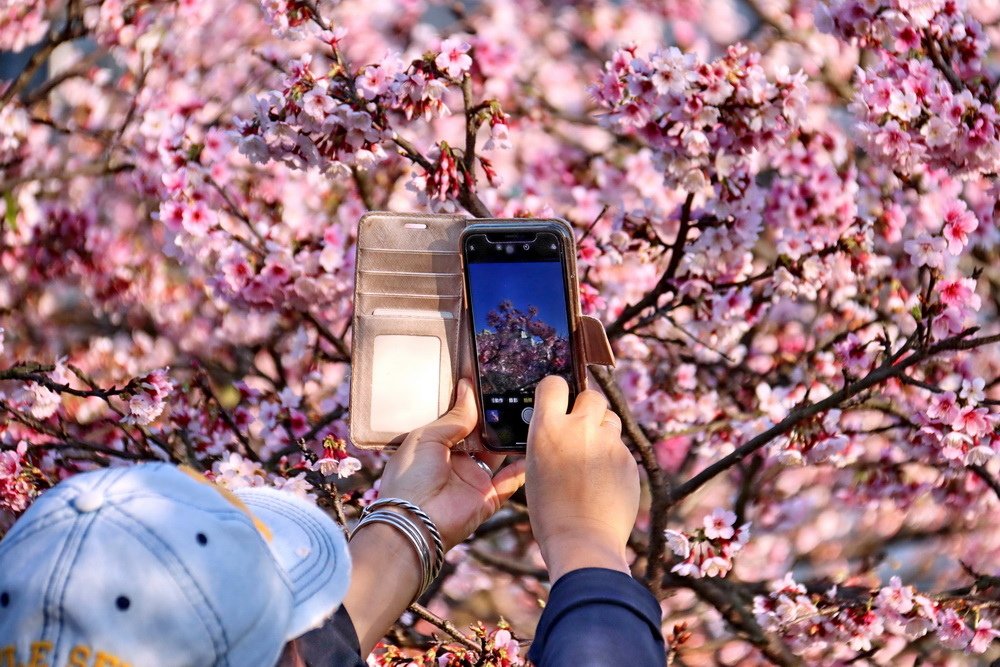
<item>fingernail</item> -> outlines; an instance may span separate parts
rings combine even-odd
[[[464,378],[459,380],[457,395],[457,400],[463,400],[469,392],[470,387],[470,383]]]

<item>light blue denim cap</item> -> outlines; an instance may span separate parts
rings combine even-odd
[[[115,667],[270,666],[277,661],[284,643],[319,625],[337,609],[347,590],[351,565],[343,533],[320,508],[290,493],[264,488],[240,489],[234,493],[245,506],[241,508],[212,485],[168,464],[153,463],[88,472],[70,478],[40,496],[0,542],[0,665],[13,652],[13,664],[77,665]]]

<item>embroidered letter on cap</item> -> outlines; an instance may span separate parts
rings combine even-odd
[[[39,641],[31,643],[30,661],[26,667],[50,667],[47,658],[48,652],[52,650],[53,646],[52,642],[48,641]]]
[[[122,661],[116,656],[99,651],[98,651],[95,657],[93,667],[129,667],[129,665],[123,661]]]
[[[0,667],[18,667],[16,662],[15,647],[11,645],[0,648]]]
[[[68,667],[89,667],[89,660],[91,652],[88,646],[78,645],[71,650],[69,657]]]

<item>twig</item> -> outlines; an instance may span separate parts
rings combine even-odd
[[[351,358],[351,354],[344,341],[335,335],[310,312],[306,311],[302,313],[305,320],[312,324],[316,329],[318,334],[332,344],[342,357],[339,361],[348,362]]]
[[[469,554],[477,560],[490,567],[515,576],[525,576],[534,578],[540,581],[545,582],[549,580],[549,576],[547,570],[526,565],[501,557],[495,555],[475,547],[469,547]]]
[[[624,332],[624,327],[629,321],[648,307],[655,306],[662,295],[675,289],[672,283],[683,255],[684,247],[691,224],[691,211],[695,193],[688,193],[681,208],[679,228],[671,251],[671,255],[666,269],[652,290],[636,303],[625,308],[616,320],[607,327],[608,338],[614,339],[620,337]]]
[[[6,106],[30,81],[34,75],[48,59],[56,48],[61,44],[75,39],[84,35],[86,31],[82,19],[82,11],[79,0],[71,0],[67,12],[66,22],[60,30],[50,32],[43,46],[33,53],[21,72],[0,97],[0,108]]]
[[[667,522],[669,502],[671,495],[671,485],[658,462],[653,445],[637,421],[620,389],[607,369],[595,367],[592,373],[605,394],[612,408],[622,420],[623,431],[639,456],[640,462],[647,474],[650,488],[651,498],[648,556],[645,579],[658,597],[661,591],[660,582],[663,565],[662,558],[665,548],[664,530]]]
[[[977,464],[971,464],[966,467],[991,488],[998,498],[1000,498],[1000,483],[984,466]]]
[[[211,386],[210,380],[203,369],[199,369],[195,374],[195,382],[207,399],[215,403],[222,419],[241,444],[243,449],[248,457],[259,464],[261,461],[258,454],[252,447],[248,438],[239,428],[234,419],[218,398]]]
[[[86,390],[76,389],[67,384],[55,382],[43,373],[54,371],[54,367],[34,364],[16,366],[6,370],[0,371],[0,380],[13,380],[29,382],[33,382],[57,393],[64,393],[80,397],[99,397],[104,398],[121,395],[135,390],[135,385],[133,380],[121,388],[113,387],[106,389],[92,389]]]
[[[882,365],[857,382],[845,386],[825,399],[793,409],[785,419],[747,442],[728,455],[711,464],[675,489],[670,498],[670,505],[674,505],[690,495],[716,476],[735,465],[744,458],[766,445],[775,438],[789,431],[802,421],[833,408],[850,398],[891,378],[900,378],[906,369],[942,352],[972,349],[1000,341],[1000,334],[978,338],[968,338],[976,329],[971,329],[949,338],[899,361],[894,365]]]
[[[408,609],[417,616],[437,627],[468,648],[479,653],[482,649],[480,643],[473,640],[463,633],[452,623],[438,616],[423,606],[417,603],[412,603]]]
[[[7,192],[17,186],[28,182],[54,180],[64,181],[83,176],[106,176],[113,175],[134,169],[134,165],[126,163],[115,165],[111,165],[98,162],[85,165],[77,169],[61,172],[34,173],[11,178],[0,182],[0,192]]]

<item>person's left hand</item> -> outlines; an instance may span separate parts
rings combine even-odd
[[[412,502],[428,514],[438,527],[447,550],[466,539],[481,523],[495,513],[524,482],[525,464],[523,459],[515,461],[491,477],[467,453],[453,452],[451,448],[474,431],[478,418],[473,386],[467,379],[461,379],[457,388],[457,396],[454,408],[434,422],[411,432],[388,462],[381,478],[380,497],[396,497]],[[475,455],[495,472],[504,460],[504,455],[480,452]]]

